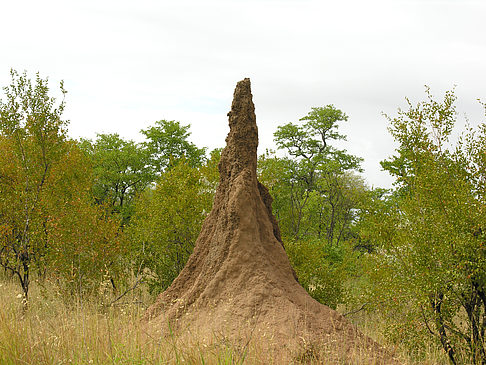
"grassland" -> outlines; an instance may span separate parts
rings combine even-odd
[[[172,336],[158,340],[147,335],[141,320],[145,310],[151,299],[141,291],[133,291],[112,305],[105,305],[113,299],[107,294],[94,296],[90,301],[73,298],[68,299],[52,286],[46,285],[32,285],[27,311],[24,307],[18,284],[14,281],[3,278],[0,282],[0,364],[252,364],[278,363],[267,358],[265,352],[253,345],[242,350],[216,338],[213,345],[202,345],[196,341],[181,343]],[[361,330],[393,351],[403,364],[446,364],[446,360],[438,349],[431,349],[425,359],[416,360],[402,347],[386,343],[379,320],[361,312],[351,318]],[[313,348],[313,352],[303,352],[296,355],[292,363],[323,364],[330,363],[323,352]],[[360,359],[356,357],[355,364],[361,364]]]

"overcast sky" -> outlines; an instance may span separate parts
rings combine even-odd
[[[74,138],[94,138],[97,133],[117,133],[126,138],[141,140],[139,130],[161,119],[177,120],[191,126],[191,140],[200,147],[222,147],[228,130],[227,119],[236,82],[250,76],[260,135],[259,153],[274,147],[273,134],[279,124],[296,121],[315,107],[333,104],[350,116],[341,130],[349,137],[345,146],[350,152],[364,158],[365,178],[371,186],[389,187],[393,179],[380,169],[379,161],[393,154],[394,144],[387,131],[387,121],[380,113],[394,115],[399,107],[405,107],[404,97],[408,96],[414,102],[425,99],[424,84],[430,85],[433,94],[439,97],[456,85],[459,113],[468,116],[473,125],[484,121],[484,111],[475,99],[486,100],[486,1],[449,0],[327,1],[297,0],[125,1],[117,0],[51,1],[2,0],[0,18],[0,86],[9,85],[9,68],[48,76],[53,94],[62,78],[68,91],[66,116],[70,121],[69,133]]]

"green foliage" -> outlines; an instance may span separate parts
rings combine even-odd
[[[324,107],[313,108],[309,114],[299,120],[305,122],[301,125],[291,123],[278,127],[274,134],[276,143],[279,149],[286,150],[295,160],[300,161],[307,171],[305,171],[309,178],[308,184],[312,186],[313,173],[317,170],[326,172],[343,171],[354,169],[359,169],[359,164],[363,160],[352,155],[347,154],[346,150],[340,150],[329,144],[338,140],[344,140],[347,138],[338,132],[338,123],[348,120],[348,116],[332,105],[328,105]]]
[[[190,163],[184,159],[162,174],[156,184],[155,189],[146,191],[137,203],[137,210],[132,223],[127,232],[132,244],[132,251],[136,259],[136,264],[150,274],[148,278],[149,288],[153,294],[157,294],[169,286],[182,269],[192,251],[203,221],[211,209],[215,186],[216,168],[219,155],[216,151],[212,158],[204,168],[191,167]]]
[[[382,223],[382,217],[386,215],[392,210],[398,196],[398,192],[380,188],[376,188],[371,190],[366,190],[361,193],[358,205],[358,211],[356,212],[353,224],[353,230],[350,235],[348,242],[356,250],[366,253],[375,253],[379,245],[379,240],[377,236],[376,226]]]
[[[349,186],[358,184],[358,180],[348,173],[353,170],[359,170],[361,159],[331,145],[333,141],[346,139],[337,131],[339,122],[347,120],[347,116],[331,104],[323,108],[315,108],[300,120],[303,124],[289,123],[278,128],[274,135],[278,148],[286,150],[290,157],[279,158],[269,152],[259,160],[260,175],[263,183],[269,186],[270,191],[275,198],[274,206],[276,215],[280,220],[283,234],[294,239],[305,236],[320,237],[325,236],[329,244],[338,244],[344,240],[343,232],[352,221],[351,214],[354,202],[350,201],[344,192]]]
[[[121,218],[122,227],[127,225],[135,211],[135,200],[145,189],[153,184],[162,173],[183,159],[192,167],[201,166],[205,159],[205,149],[198,148],[187,140],[190,135],[188,126],[182,126],[179,122],[162,120],[155,123],[156,125],[140,132],[146,137],[147,141],[140,144],[122,138],[117,134],[98,134],[95,141],[81,140],[81,147],[89,157],[93,166],[95,179],[93,187],[93,194],[97,203],[104,206],[109,213]]]
[[[61,119],[64,108],[64,101],[57,104],[55,98],[49,96],[48,80],[36,75],[35,84],[30,80],[25,72],[21,75],[11,69],[11,84],[4,88],[5,99],[0,100],[0,125],[1,149],[7,154],[2,154],[0,168],[0,180],[2,195],[0,202],[0,224],[3,228],[0,237],[0,265],[18,277],[26,300],[28,295],[31,264],[38,262],[45,252],[45,215],[41,210],[40,203],[54,164],[58,163],[65,152],[64,146],[66,121]],[[63,95],[67,94],[61,81],[60,90]]]
[[[189,130],[190,125],[185,126],[176,121],[161,120],[154,123],[156,125],[141,131],[146,138],[145,146],[150,156],[149,160],[153,173],[158,175],[170,167],[173,163],[177,163],[179,159],[184,158],[189,165],[193,167],[199,166],[204,162],[205,156],[205,148],[199,148],[192,143],[188,141],[190,134]]]
[[[390,119],[391,124],[390,131],[399,144],[398,155],[383,163],[384,168],[396,176],[399,189],[387,211],[381,213],[375,221],[376,237],[381,245],[373,275],[378,283],[373,296],[392,313],[401,313],[394,316],[395,325],[403,329],[411,328],[410,323],[416,323],[414,332],[403,331],[403,337],[417,336],[417,330],[433,335],[439,341],[452,363],[485,363],[486,297],[486,237],[483,229],[486,218],[486,202],[484,198],[484,186],[486,167],[486,128],[484,124],[476,132],[469,128],[454,145],[451,140],[451,134],[456,121],[454,92],[447,92],[442,102],[435,101],[427,88],[428,100],[415,106],[409,103],[409,111],[399,111],[398,116]]]
[[[352,171],[359,170],[361,159],[333,146],[333,142],[346,138],[338,132],[338,123],[347,120],[347,116],[331,104],[323,108],[313,108],[308,115],[300,119],[300,124],[289,123],[278,128],[274,135],[278,147],[288,152],[288,157],[278,157],[274,152],[268,152],[259,158],[258,168],[259,180],[268,187],[273,197],[273,211],[279,223],[287,252],[300,282],[315,299],[334,308],[348,299],[347,288],[351,277],[356,274],[358,253],[344,242],[356,236],[355,227],[361,212],[370,194],[363,180]]]
[[[121,250],[117,243],[117,224],[103,217],[102,212],[93,206],[90,194],[92,183],[91,167],[83,154],[74,142],[66,140],[65,129],[67,122],[61,119],[65,103],[56,104],[55,98],[49,97],[48,83],[37,75],[34,85],[25,73],[20,75],[12,71],[12,84],[5,89],[6,101],[0,101],[0,265],[18,278],[26,301],[32,274],[37,273],[41,278],[54,277],[61,286],[71,285],[75,279],[77,288],[93,287],[93,283],[100,283],[101,266],[113,273],[113,262]],[[61,93],[66,94],[61,82]]]
[[[148,151],[131,140],[124,140],[117,134],[98,134],[96,141],[84,140],[81,141],[81,147],[88,155],[92,163],[95,181],[93,188],[93,194],[97,203],[106,207],[110,213],[122,217],[122,224],[125,225],[134,213],[134,199],[145,190],[147,186],[155,180],[155,176],[152,172],[148,165],[149,161]]]
[[[114,284],[114,280],[120,272],[120,258],[125,250],[120,244],[119,221],[110,216],[106,215],[103,208],[94,204],[90,190],[93,183],[92,167],[82,151],[78,148],[76,144],[71,142],[68,146],[69,151],[60,163],[54,166],[48,185],[45,198],[42,202],[43,210],[48,214],[45,226],[45,236],[46,247],[45,266],[50,278],[54,278],[62,289],[70,294],[83,295],[96,293],[103,281],[111,280]]]
[[[292,265],[299,279],[299,283],[304,287],[313,298],[335,310],[338,304],[346,303],[348,299],[348,286],[350,278],[356,273],[356,263],[358,259],[358,253],[346,245],[332,246],[328,245],[325,241],[313,240],[301,240],[295,241],[287,241],[286,246],[286,250]]]

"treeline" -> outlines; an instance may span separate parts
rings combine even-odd
[[[468,127],[456,142],[450,137],[456,123],[455,98],[453,91],[446,93],[442,101],[437,101],[427,89],[427,99],[389,119],[391,133],[398,144],[397,153],[382,162],[382,167],[397,178],[394,189],[370,189],[360,175],[362,159],[336,147],[336,142],[346,138],[339,131],[339,125],[347,120],[346,114],[332,105],[315,108],[297,122],[280,125],[274,135],[278,151],[268,151],[259,158],[258,176],[274,196],[273,211],[279,222],[285,247],[300,282],[314,298],[332,307],[345,306],[348,310],[361,309],[380,314],[387,323],[391,340],[407,343],[419,357],[427,343],[436,342],[447,354],[452,363],[485,363],[486,297],[486,127],[483,123],[477,130]],[[221,150],[208,151],[189,142],[189,126],[175,121],[161,120],[141,132],[145,139],[141,144],[114,134],[99,134],[96,139],[75,141],[67,137],[67,122],[63,118],[65,89],[60,83],[61,101],[49,95],[48,80],[11,71],[12,80],[0,102],[0,268],[20,283],[27,306],[30,281],[54,283],[65,296],[95,295],[105,289],[119,294],[134,284],[145,285],[154,296],[167,288],[183,267],[191,252],[205,216],[209,213],[219,177],[217,168]]]

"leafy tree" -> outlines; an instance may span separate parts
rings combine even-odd
[[[372,269],[378,284],[372,296],[393,313],[394,324],[403,330],[395,333],[409,334],[415,347],[419,334],[435,336],[453,364],[485,364],[486,296],[486,236],[484,230],[486,219],[485,183],[486,161],[486,125],[481,125],[477,131],[468,128],[455,144],[450,138],[456,122],[455,102],[456,98],[453,92],[447,92],[443,101],[436,101],[427,89],[427,101],[414,105],[409,101],[409,109],[405,111],[399,110],[398,115],[389,119],[391,124],[390,131],[399,145],[396,155],[383,163],[383,167],[397,177],[398,190],[388,210],[377,216],[375,230],[375,239],[382,244]]]
[[[329,244],[337,244],[343,240],[343,227],[339,227],[338,220],[345,217],[344,210],[351,212],[343,193],[346,185],[351,175],[345,173],[352,170],[358,170],[361,159],[331,145],[332,141],[345,140],[345,136],[338,133],[338,123],[347,120],[347,116],[341,111],[332,105],[321,108],[313,108],[309,114],[299,120],[305,123],[299,124],[290,123],[279,127],[275,133],[275,141],[279,149],[285,149],[290,157],[280,158],[270,154],[260,159],[260,174],[264,183],[268,184],[275,199],[274,207],[281,224],[284,235],[297,239],[302,236],[324,236]],[[282,194],[283,201],[279,201],[279,194]],[[265,181],[267,177],[271,177],[271,181]],[[349,224],[352,219],[348,219],[345,224]],[[276,172],[269,172],[273,168]]]
[[[153,126],[140,132],[146,137],[145,147],[148,152],[150,165],[154,174],[159,175],[183,157],[189,165],[193,167],[199,166],[204,162],[205,156],[205,149],[196,147],[194,144],[188,141],[190,134],[189,130],[190,125],[185,126],[176,121],[159,120]]]
[[[192,167],[201,166],[205,159],[205,149],[200,149],[186,139],[190,136],[189,126],[183,126],[178,122],[161,120],[151,127],[140,132],[148,139],[145,143],[138,144],[131,140],[124,140],[117,134],[98,134],[96,141],[81,140],[81,146],[91,159],[95,173],[95,183],[93,187],[93,194],[97,203],[106,206],[112,214],[121,215],[123,227],[127,224],[134,213],[135,206],[134,202],[136,197],[142,193],[147,187],[154,183],[161,174],[181,159],[185,159]]]
[[[381,188],[376,188],[371,190],[366,190],[360,197],[358,214],[356,214],[352,233],[351,231],[349,242],[355,250],[368,253],[374,253],[378,246],[375,235],[377,224],[380,224],[382,215],[385,215],[392,210],[397,198],[397,192]]]
[[[322,303],[334,309],[340,304],[348,302],[349,297],[347,285],[350,278],[356,275],[359,253],[346,244],[336,245],[329,245],[324,241],[317,239],[301,239],[286,245],[286,250],[292,265],[299,279],[299,283],[303,286],[312,297]]]
[[[276,145],[288,153],[288,157],[278,157],[274,152],[268,152],[259,158],[259,178],[269,189],[274,198],[273,211],[280,225],[289,257],[301,283],[315,299],[334,308],[347,299],[347,282],[354,269],[352,259],[357,259],[358,252],[353,252],[351,247],[343,243],[355,235],[354,227],[364,200],[368,193],[368,189],[362,179],[352,172],[359,169],[360,159],[334,147],[332,143],[346,138],[338,132],[338,123],[347,120],[347,116],[331,104],[323,108],[314,108],[297,124],[289,123],[278,128],[275,134]]]
[[[206,165],[200,168],[191,167],[190,162],[182,159],[170,169],[162,173],[154,189],[147,190],[137,202],[137,209],[131,225],[128,230],[128,238],[131,242],[137,265],[152,274],[148,279],[149,287],[152,293],[156,294],[167,288],[183,268],[192,251],[203,221],[211,208],[218,176],[217,165],[220,155],[219,151],[215,151]]]
[[[0,210],[0,225],[2,229],[0,239],[0,265],[18,277],[26,301],[28,296],[31,268],[32,264],[45,253],[45,218],[40,211],[40,203],[53,167],[62,157],[65,152],[65,130],[67,122],[61,118],[65,106],[64,101],[56,104],[56,99],[49,96],[48,81],[37,74],[34,85],[25,72],[20,75],[11,69],[11,84],[3,89],[5,93],[5,99],[0,100],[0,116],[1,148],[6,154],[1,155],[0,178],[2,194]],[[61,81],[60,90],[63,96],[66,94]]]
[[[134,199],[146,189],[155,179],[148,165],[149,161],[149,157],[147,152],[143,147],[138,145],[133,140],[124,140],[117,134],[98,134],[97,138],[94,142],[89,140],[81,140],[81,147],[89,155],[94,170],[95,180],[93,188],[93,194],[95,199],[98,204],[105,205],[111,213],[121,216],[123,226],[127,223],[134,212]]]
[[[90,164],[75,142],[66,139],[66,121],[61,120],[65,102],[57,103],[49,94],[47,79],[41,79],[38,74],[34,83],[26,75],[11,71],[12,84],[5,88],[6,100],[0,101],[0,265],[19,279],[26,304],[32,274],[37,272],[41,278],[55,277],[60,284],[72,285],[75,279],[77,288],[86,287],[99,280],[100,267],[104,269],[103,273],[113,273],[115,259],[120,251],[117,228],[119,223],[106,218],[92,203],[90,192],[92,185],[92,172]],[[62,95],[66,93],[61,84]]]
[[[112,216],[107,214],[102,207],[93,203],[91,192],[91,187],[93,183],[93,173],[91,165],[84,154],[73,141],[67,145],[68,150],[64,158],[54,166],[47,185],[45,195],[41,202],[42,210],[47,216],[45,227],[46,254],[44,266],[51,277],[69,294],[75,294],[82,295],[86,293],[94,294],[104,280],[109,280],[115,287],[115,279],[120,272],[120,257],[125,250],[120,243],[119,221]]]
[[[315,211],[317,224],[315,228],[315,235],[321,238],[324,234],[329,245],[338,245],[351,238],[355,233],[355,224],[358,219],[363,208],[364,202],[369,193],[368,188],[362,178],[350,171],[346,171],[342,173],[332,174],[324,174],[319,184],[319,191],[321,192],[316,200],[316,206]]]

